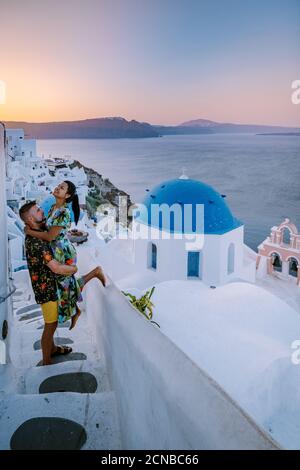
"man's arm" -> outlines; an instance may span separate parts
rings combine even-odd
[[[57,261],[53,259],[47,263],[47,265],[52,272],[56,274],[67,276],[70,276],[76,273],[78,269],[77,269],[76,265],[66,265],[62,264]]]
[[[77,269],[76,265],[68,265],[60,263],[56,260],[53,257],[52,251],[49,245],[45,244],[44,243],[44,248],[42,251],[43,260],[44,262],[47,266],[53,273],[66,276],[70,276],[76,273]]]
[[[56,239],[58,235],[59,235],[63,228],[62,226],[51,226],[48,231],[45,231],[41,232],[36,230],[32,230],[29,226],[25,225],[24,231],[26,235],[28,235],[39,239],[45,241],[50,242]]]

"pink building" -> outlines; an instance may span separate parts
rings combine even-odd
[[[271,227],[271,233],[258,247],[258,252],[256,268],[261,277],[267,274],[271,274],[275,272],[283,279],[294,278],[297,285],[300,283],[300,233],[298,233],[297,227],[287,218],[278,226]]]

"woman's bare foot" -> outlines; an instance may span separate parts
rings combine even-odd
[[[77,305],[76,307],[76,313],[75,315],[71,317],[71,324],[69,328],[69,330],[72,330],[75,326],[81,313],[81,311]]]
[[[95,277],[97,277],[103,285],[105,288],[106,284],[106,278],[102,269],[100,266],[99,266],[94,269]]]

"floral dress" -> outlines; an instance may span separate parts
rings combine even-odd
[[[71,224],[71,218],[69,209],[65,205],[57,209],[54,209],[54,204],[50,209],[47,219],[47,225],[48,229],[52,226],[57,226],[62,227],[60,234],[50,243],[53,251],[54,259],[63,264],[73,265],[76,264],[77,258],[75,247],[72,244],[67,237],[67,232],[70,228]],[[74,315],[76,314],[76,303],[82,301],[81,293],[84,283],[82,278],[75,278],[75,275],[70,276],[56,275],[58,291],[58,321],[62,323],[68,320]]]

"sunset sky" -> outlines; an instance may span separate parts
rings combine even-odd
[[[300,106],[291,104],[291,82],[300,78],[300,0],[53,0],[0,0],[0,79],[6,83],[6,104],[0,104],[0,120],[48,121],[75,120],[95,117],[116,116],[157,124],[178,124],[184,121],[199,118],[230,122],[300,126]]]

